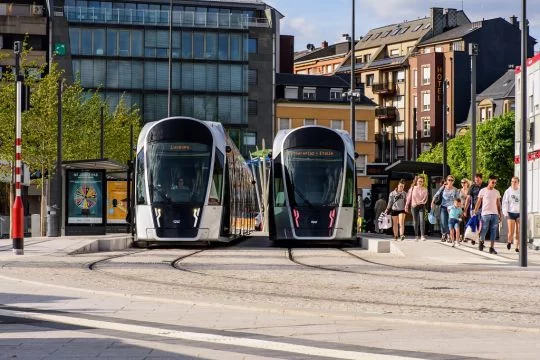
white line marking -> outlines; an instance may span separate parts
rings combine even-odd
[[[62,315],[48,314],[30,312],[6,310],[0,309],[0,315],[27,319],[40,320],[86,327],[119,331],[184,340],[212,343],[251,348],[285,352],[316,356],[350,360],[410,360],[419,358],[379,354],[323,348],[272,341],[211,334],[182,331],[169,330],[146,326],[124,324],[104,321],[76,318]]]

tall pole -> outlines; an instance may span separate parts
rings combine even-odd
[[[104,159],[104,110],[103,105],[100,110],[100,159]]]
[[[476,175],[476,138],[477,140],[476,131],[476,93],[476,56],[478,52],[478,45],[471,43],[469,46],[469,53],[471,57],[471,179]]]
[[[351,66],[350,87],[351,92],[350,101],[351,111],[350,115],[351,123],[351,133],[354,146],[354,151],[356,151],[355,126],[355,73],[356,60],[355,57],[355,0],[352,0],[352,18],[351,43]]]
[[[443,135],[442,139],[443,155],[443,179],[446,179],[447,175],[447,118],[447,111],[446,113],[447,101],[446,97],[447,95],[447,81],[443,79],[442,94],[442,129]]]
[[[412,157],[413,161],[416,161],[417,159],[417,109],[415,106],[413,109],[413,142]]]
[[[22,143],[22,105],[21,101],[22,97],[22,77],[20,74],[20,54],[22,49],[20,40],[14,43],[15,63],[16,89],[16,123],[15,154],[15,199],[12,208],[12,241],[13,245],[12,250],[14,255],[24,255],[24,231],[23,227],[24,215],[24,211],[21,193],[22,157],[21,153]]]
[[[55,221],[55,226],[50,226],[51,231],[47,236],[55,237],[61,235],[62,205],[62,149],[63,125],[62,102],[64,79],[60,79],[58,86],[58,92],[57,96],[58,100],[57,116],[57,155],[54,179],[55,206],[51,209],[51,213],[57,215],[50,217],[49,221]]]
[[[169,7],[169,35],[168,68],[168,93],[167,112],[167,116],[170,117],[172,112],[172,21],[173,19],[172,14],[173,8],[172,4],[172,0],[170,0]]]
[[[521,267],[527,267],[527,237],[528,231],[527,222],[528,212],[527,205],[528,201],[527,196],[527,167],[528,163],[527,148],[527,132],[528,128],[527,103],[527,48],[528,38],[526,8],[526,0],[522,0],[522,34],[521,45],[522,49],[521,60],[521,128],[520,151],[520,240],[520,252],[519,261]]]

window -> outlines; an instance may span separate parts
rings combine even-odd
[[[464,51],[465,49],[464,41],[456,41],[452,43],[452,50],[455,51]]]
[[[435,52],[439,53],[443,52],[443,50],[442,46],[436,46],[435,48]]]
[[[431,135],[431,122],[429,117],[422,117],[421,122],[422,120],[422,137],[430,137]]]
[[[413,32],[415,32],[419,30],[422,26],[422,24],[420,24],[416,26],[412,31]]]
[[[367,155],[363,154],[360,154],[356,159],[356,171],[357,175],[366,175]]]
[[[278,123],[279,130],[290,129],[291,127],[291,119],[289,118],[279,118],[279,125]]]
[[[369,74],[367,75],[366,76],[366,85],[368,86],[372,86],[374,82],[374,74]]]
[[[404,82],[405,80],[405,71],[403,70],[401,70],[397,72],[397,82]]]
[[[355,140],[358,141],[368,141],[368,122],[366,121],[356,121],[355,124]]]
[[[400,55],[400,50],[398,49],[392,49],[390,53],[391,58],[392,57],[396,57]]]
[[[248,115],[251,116],[256,116],[258,113],[258,102],[255,100],[249,100],[248,103]]]
[[[394,106],[399,109],[403,109],[405,107],[404,96],[405,95],[399,95],[394,98]]]
[[[316,120],[312,118],[308,118],[304,119],[304,124],[305,126],[310,125],[316,125]]]
[[[385,38],[386,37],[390,34],[391,30],[387,30],[389,31],[384,32],[382,36],[381,37],[381,38]]]
[[[363,57],[363,62],[366,63],[370,61],[371,55],[372,54],[365,54]]]
[[[423,91],[422,94],[422,102],[423,108],[422,106],[423,111],[427,111],[430,110],[430,92],[428,91]]]
[[[330,100],[337,101],[335,100],[340,100],[342,97],[343,90],[340,88],[331,88],[330,91]]]
[[[284,94],[286,99],[298,99],[298,87],[292,86],[286,86],[285,89],[285,94]]]
[[[399,34],[403,34],[408,31],[408,30],[410,27],[411,26],[407,26],[403,28],[399,31]]]
[[[248,85],[257,85],[258,79],[258,74],[256,69],[249,69],[248,72]]]
[[[420,153],[427,152],[431,150],[431,143],[427,142],[422,142],[421,145]]]
[[[343,120],[331,120],[331,126],[329,126],[333,129],[342,130],[343,128]]]
[[[418,99],[417,95],[413,95],[413,108],[416,109],[418,108]]]
[[[249,146],[255,146],[256,144],[256,133],[252,132],[246,132],[245,134],[244,132],[243,141],[244,145]]]
[[[248,53],[251,54],[256,54],[258,51],[258,39],[254,38],[249,38],[247,42],[248,48]]]
[[[431,74],[430,67],[429,65],[425,66],[422,66],[422,85],[429,85],[430,83]]]
[[[487,118],[486,111],[487,113],[486,109],[487,110],[486,108],[481,108],[480,111],[480,121],[482,122],[486,120]]]
[[[423,53],[426,54],[430,53],[432,52],[432,48],[428,47],[427,47],[423,49]]]
[[[312,87],[304,87],[303,90],[303,99],[306,100],[315,100],[316,96],[316,88]]]
[[[413,88],[417,88],[418,82],[418,69],[414,69],[413,72]]]

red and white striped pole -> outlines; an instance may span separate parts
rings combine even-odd
[[[24,228],[23,224],[24,220],[24,211],[21,193],[22,155],[21,157],[22,137],[22,105],[21,101],[22,93],[22,80],[19,74],[19,67],[20,45],[19,43],[19,52],[15,47],[16,63],[16,134],[15,145],[16,149],[15,160],[15,188],[16,194],[12,209],[12,226],[13,254],[18,255],[24,255]]]

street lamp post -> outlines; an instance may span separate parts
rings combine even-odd
[[[168,45],[169,49],[168,54],[168,87],[167,110],[167,116],[170,117],[172,112],[172,22],[173,18],[172,13],[173,11],[172,0],[170,0],[169,5],[169,41]]]
[[[356,64],[355,53],[355,0],[352,0],[352,23],[350,44],[351,50],[351,65],[350,88],[351,94],[350,98],[351,110],[350,108],[351,128],[351,134],[353,143],[354,151],[356,151],[355,126],[355,71]],[[354,183],[356,184],[356,180]]]
[[[526,0],[522,0],[522,34],[521,45],[522,49],[521,60],[521,112],[520,157],[520,235],[519,244],[520,252],[519,261],[521,267],[527,267],[527,237],[528,233],[527,222],[528,213],[527,204],[527,167],[528,163],[527,148],[527,101],[527,46],[528,38],[526,11]]]
[[[478,54],[478,44],[470,43],[469,46],[469,54],[471,57],[471,156],[471,178],[475,179],[474,178],[476,174],[476,109],[476,57]]]
[[[446,179],[447,175],[447,118],[447,80],[444,79],[442,89],[442,122],[443,136],[442,140],[443,154],[443,179]]]

